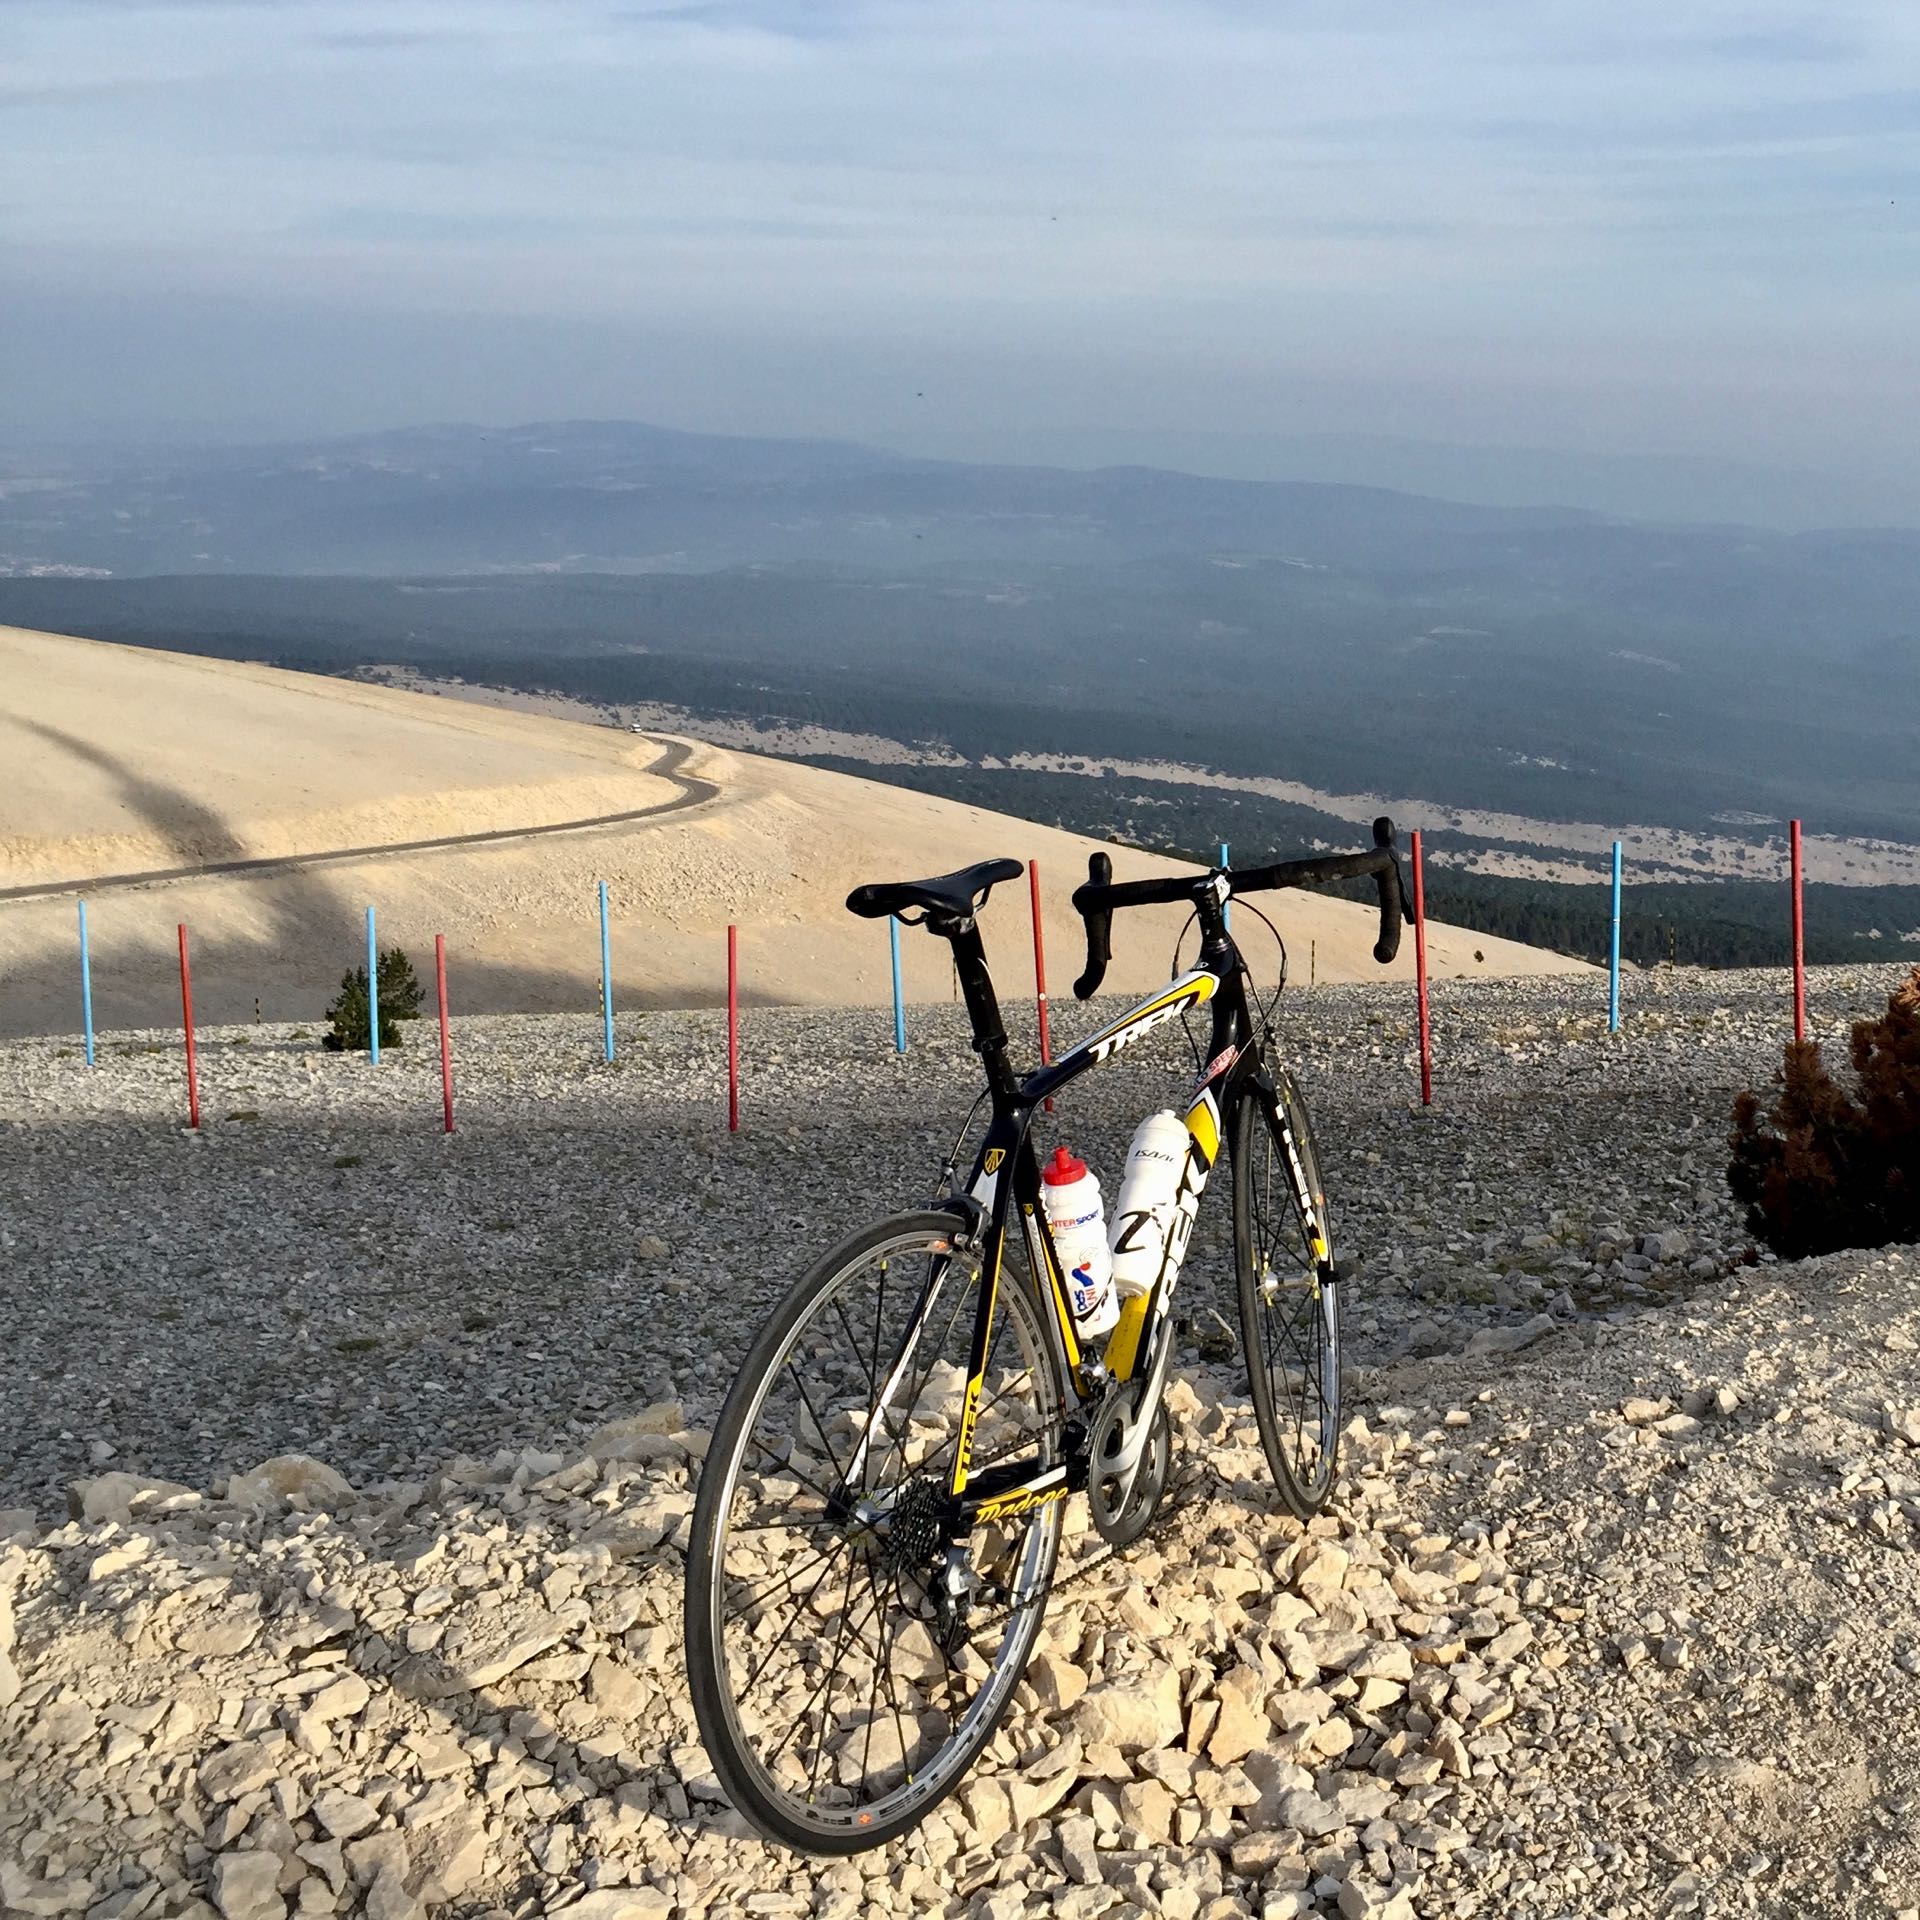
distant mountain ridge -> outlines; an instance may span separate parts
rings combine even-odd
[[[727,438],[623,422],[569,421],[495,429],[451,425],[41,472],[15,460],[0,492],[1,620],[335,672],[388,663],[482,682],[948,743],[972,761],[1052,751],[1280,775],[1326,792],[1398,793],[1547,820],[1636,821],[1697,831],[1730,814],[1811,818],[1826,831],[1920,841],[1920,529],[1802,532],[1634,521],[1573,508],[1492,508],[1349,484],[1212,479],[1131,466],[1084,472],[913,459],[845,442]]]
[[[701,571],[736,565],[794,563],[864,568],[1103,563],[1197,551],[1309,546],[1320,563],[1363,564],[1433,552],[1434,545],[1608,523],[1580,509],[1476,507],[1373,487],[1313,482],[1215,479],[1143,467],[1074,470],[917,459],[845,442],[700,435],[633,422],[566,421],[499,429],[444,424],[278,446],[219,448],[20,475],[0,492],[0,561],[103,568],[116,574],[178,572],[419,574],[476,570]]]

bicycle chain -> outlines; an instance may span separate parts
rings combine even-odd
[[[1025,1609],[1045,1605],[1055,1594],[1084,1582],[1110,1562],[1137,1547],[1159,1539],[1204,1490],[1205,1471],[1196,1463],[1189,1464],[1183,1473],[1178,1455],[1175,1466],[1169,1473],[1167,1485],[1153,1519],[1136,1540],[1121,1548],[1107,1546],[1062,1576],[1050,1579],[1045,1590],[1028,1599],[1013,1603],[983,1617],[977,1626],[969,1625],[969,1641],[991,1628],[996,1628]]]

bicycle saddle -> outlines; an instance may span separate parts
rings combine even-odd
[[[993,886],[1019,877],[1024,870],[1021,861],[1005,858],[981,862],[956,872],[926,880],[869,884],[856,888],[846,899],[847,910],[860,917],[883,918],[917,908],[929,915],[960,920],[970,919],[985,902]]]

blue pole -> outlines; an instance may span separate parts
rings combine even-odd
[[[899,928],[899,920],[890,916],[888,922],[894,1017],[894,1033],[896,1052],[903,1054],[906,1050],[906,1032],[902,991]]]
[[[1622,877],[1622,844],[1617,839],[1612,845],[1609,1018],[1609,1032],[1618,1032],[1620,1023],[1620,944]]]
[[[611,976],[608,888],[603,879],[598,885],[602,975],[602,994],[605,1060],[610,1064],[615,1060],[615,1044]]]
[[[378,1065],[380,1058],[379,1003],[377,975],[377,955],[375,909],[371,904],[366,909],[367,959],[370,1042],[370,1064]]]
[[[1223,869],[1230,864],[1229,855],[1229,844],[1223,840],[1218,846],[1218,863]],[[1223,922],[1230,930],[1230,902],[1223,910]]]
[[[78,919],[86,1061],[90,1068],[96,1064],[96,1055],[91,984],[89,934],[87,904],[83,897],[78,902]]]

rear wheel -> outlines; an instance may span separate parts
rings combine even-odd
[[[970,1349],[984,1279],[980,1249],[957,1245],[954,1215],[927,1212],[889,1219],[841,1244],[798,1283],[753,1345],[716,1428],[696,1499],[686,1589],[686,1642],[692,1698],[705,1749],[731,1801],[766,1837],[803,1851],[842,1855],[878,1845],[916,1825],[964,1776],[1005,1714],[1040,1627],[1059,1545],[1062,1503],[955,1532],[946,1523],[952,1459],[961,1439]],[[1008,1265],[997,1286],[988,1357],[968,1453],[975,1477],[990,1463],[1044,1469],[1060,1460],[1066,1392],[1053,1345],[1025,1276]]]
[[[1258,1425],[1284,1503],[1303,1520],[1324,1505],[1335,1475],[1341,1407],[1339,1295],[1323,1186],[1307,1111],[1290,1074],[1283,1069],[1245,1079],[1234,1108],[1231,1132],[1235,1260],[1244,1343]]]

